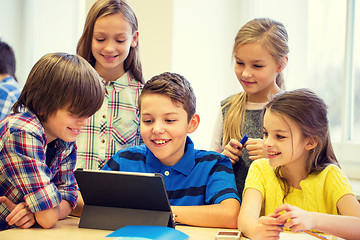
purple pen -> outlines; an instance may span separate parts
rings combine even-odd
[[[243,146],[245,144],[248,139],[248,135],[245,134],[243,138],[242,138],[240,142]],[[238,150],[240,150],[240,147],[237,147]]]

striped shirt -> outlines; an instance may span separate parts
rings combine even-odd
[[[21,89],[18,83],[14,78],[10,77],[9,77],[0,81],[0,120],[4,119],[4,118],[10,114],[12,106],[17,100],[20,95],[21,91]]]
[[[25,202],[30,211],[34,213],[56,207],[63,200],[67,200],[74,207],[77,201],[77,186],[73,171],[75,166],[76,156],[76,145],[73,143],[68,143],[59,139],[55,140],[55,150],[53,155],[53,159],[46,159],[47,142],[44,130],[36,115],[27,109],[22,113],[16,114],[12,114],[0,122],[0,196],[5,196],[15,203]],[[0,204],[0,231],[10,227],[5,220],[6,216],[10,213],[5,204]],[[46,162],[50,163],[47,166]]]
[[[171,205],[176,206],[204,205],[217,204],[226,199],[233,198],[240,201],[236,188],[231,162],[228,158],[218,153],[194,149],[194,144],[188,136],[185,145],[186,152],[179,162],[173,166],[165,166],[159,161],[145,145],[137,146],[121,151],[120,151],[111,158],[104,167],[103,170],[125,171],[132,172],[159,173],[163,174],[166,189],[169,199]]]
[[[126,72],[121,78],[104,86],[105,90],[105,98],[101,109],[92,116],[88,125],[81,132],[77,140],[78,151],[77,158],[77,168],[90,169],[98,169],[102,168],[108,159],[121,149],[125,149],[131,146],[139,145],[143,143],[142,139],[140,135],[139,126],[138,98],[142,89],[142,84],[135,80],[129,72]]]

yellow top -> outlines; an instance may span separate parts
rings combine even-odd
[[[338,200],[343,196],[347,194],[353,194],[352,188],[344,173],[335,165],[328,165],[323,171],[310,174],[308,177],[300,182],[301,189],[290,188],[290,192],[284,202],[298,207],[304,210],[308,211],[332,214],[339,214],[336,205]],[[283,198],[284,194],[279,181],[276,176],[273,169],[269,164],[267,159],[261,159],[253,162],[250,167],[246,180],[245,189],[250,188],[256,189],[262,193],[263,197],[262,210],[261,215],[267,215],[274,212],[275,208],[283,204]]]

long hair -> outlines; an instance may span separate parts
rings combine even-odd
[[[288,34],[283,24],[268,18],[256,18],[245,24],[238,32],[235,38],[232,54],[234,58],[238,48],[247,43],[253,43],[255,42],[260,44],[267,49],[276,62],[280,64],[282,60],[289,52],[288,43]],[[248,97],[245,91],[230,97],[221,108],[229,108],[224,118],[224,128],[222,143],[224,147],[231,139],[241,139],[243,135],[242,131],[247,102],[248,102]],[[284,89],[285,87],[284,81],[282,73],[279,73],[276,78],[276,82],[280,89]]]
[[[48,116],[54,114],[57,110],[67,108],[67,110],[80,117],[89,117],[95,113],[102,105],[104,97],[104,91],[99,76],[92,66],[84,59],[80,56],[64,53],[51,53],[42,57],[32,68],[17,102],[13,105],[12,109],[15,113],[19,113],[23,108],[27,108],[34,112],[42,123],[46,121]]]
[[[78,43],[77,48],[77,53],[84,58],[94,67],[96,61],[91,49],[92,45],[93,32],[95,23],[97,19],[101,17],[119,13],[128,21],[131,26],[133,35],[138,29],[138,21],[134,11],[126,2],[119,0],[97,0],[93,5],[89,11],[85,23],[83,33]],[[130,51],[128,56],[125,60],[124,65],[125,72],[126,71],[130,70],[133,75],[138,82],[144,83],[144,80],[142,72],[142,67],[140,59],[139,46],[139,40],[135,47],[130,47]]]
[[[327,115],[327,106],[324,101],[309,89],[296,89],[298,90],[289,91],[277,94],[264,108],[263,115],[264,117],[266,111],[270,111],[277,114],[290,118],[298,125],[304,138],[308,138],[312,137],[317,139],[318,144],[310,152],[308,160],[306,164],[306,170],[309,174],[317,171],[321,171],[330,164],[334,164],[340,167],[332,147],[329,130],[329,127]],[[281,166],[275,169],[276,176],[281,180],[283,189],[285,193],[284,200],[288,193],[289,193],[290,187],[286,179],[280,175]]]

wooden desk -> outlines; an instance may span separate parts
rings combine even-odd
[[[107,238],[105,237],[113,231],[78,228],[79,218],[69,217],[58,222],[54,228],[50,229],[35,228],[25,229],[20,229],[16,228],[0,232],[0,239],[3,240],[112,240],[115,238]],[[177,225],[176,229],[181,231],[190,236],[190,240],[214,240],[216,233],[220,230],[226,231],[230,229],[205,228]],[[303,239],[315,240],[317,239],[306,234],[302,234],[282,233],[281,239],[304,240]],[[327,236],[329,240],[336,240],[336,237]],[[243,237],[240,239],[244,240],[247,239]]]

